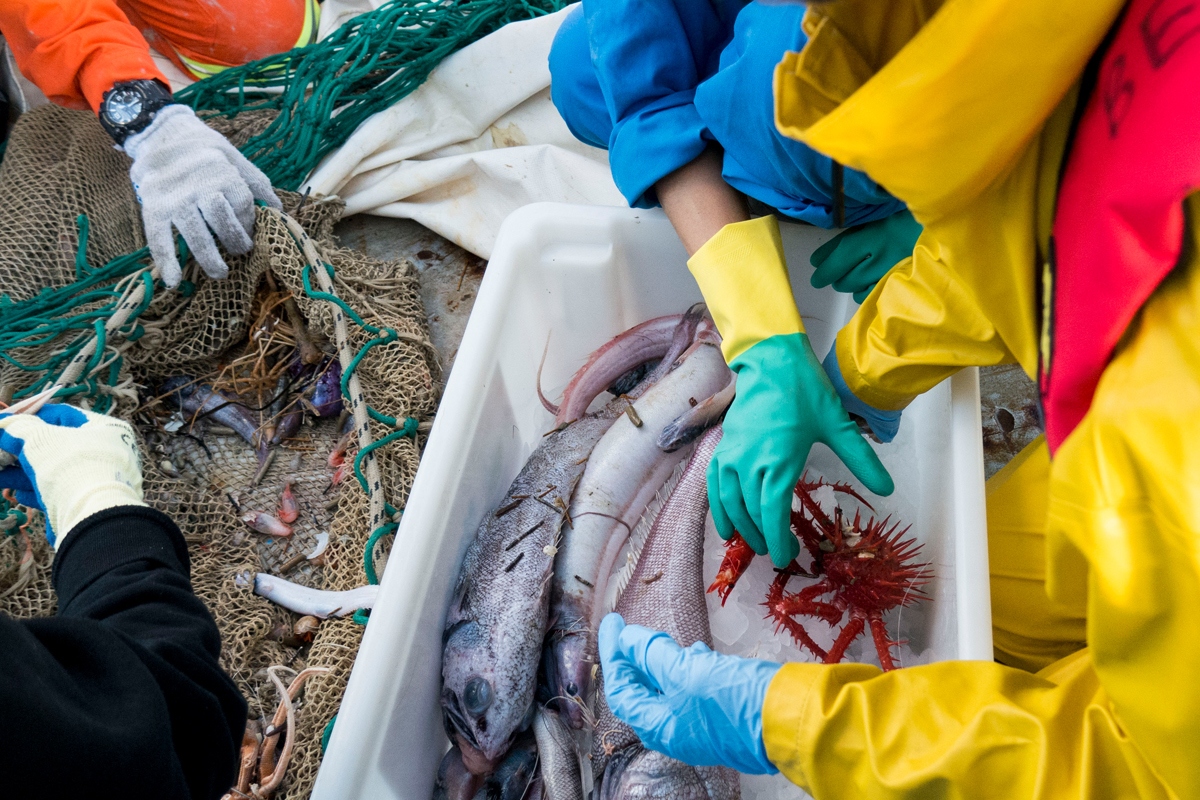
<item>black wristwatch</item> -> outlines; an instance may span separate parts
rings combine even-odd
[[[170,89],[157,80],[140,79],[117,83],[103,95],[98,117],[101,125],[120,146],[129,136],[146,128],[160,109],[174,102]]]

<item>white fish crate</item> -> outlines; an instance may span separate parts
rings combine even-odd
[[[683,311],[702,297],[687,268],[684,249],[662,211],[542,203],[514,211],[502,227],[441,403],[312,797],[316,800],[428,800],[446,743],[439,702],[442,628],[461,559],[483,516],[493,509],[553,421],[536,396],[536,374],[548,337],[550,343],[542,379],[547,396],[555,400],[589,353],[613,336],[647,319]],[[905,412],[896,444],[875,446],[896,480],[895,509],[924,545],[921,559],[932,563],[933,579],[926,589],[932,601],[921,605],[905,631],[921,660],[992,659],[983,466],[977,371],[969,368],[917,399]],[[811,288],[809,255],[833,233],[808,226],[785,224],[782,232],[796,298],[814,349],[822,357],[856,307],[849,295]],[[832,478],[842,477],[830,451],[817,444],[808,465]]]

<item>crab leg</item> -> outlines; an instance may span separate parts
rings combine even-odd
[[[900,643],[889,640],[886,627],[880,615],[870,615],[869,620],[872,634],[883,671],[890,671],[896,668],[890,649]]]
[[[865,626],[863,616],[854,615],[840,633],[824,660],[825,664],[833,664],[841,662],[845,657],[846,649],[857,637],[863,633]]]

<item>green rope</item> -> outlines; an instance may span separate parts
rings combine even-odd
[[[320,744],[322,755],[324,755],[337,718],[337,714],[335,714],[326,725],[321,736]]]
[[[342,145],[366,118],[398,101],[420,86],[442,59],[510,22],[537,17],[563,8],[568,0],[395,0],[352,19],[321,42],[225,70],[181,90],[174,97],[208,116],[234,116],[247,110],[274,110],[280,113],[266,130],[250,139],[241,151],[279,187],[295,191],[326,154]]]
[[[332,303],[358,326],[376,337],[362,347],[343,371],[341,378],[341,390],[344,398],[350,398],[349,380],[362,360],[373,346],[397,340],[398,334],[393,329],[374,326],[367,322],[342,299],[331,293],[315,289],[311,282],[311,265],[305,265],[301,275],[304,290],[309,297]],[[368,416],[378,422],[399,429],[392,431],[360,449],[353,462],[354,474],[364,492],[369,492],[367,480],[361,468],[364,458],[373,451],[400,438],[417,436],[418,420],[409,416],[401,422],[396,418],[385,415],[367,405],[366,409]],[[397,522],[388,522],[373,531],[367,541],[364,551],[364,569],[369,584],[378,584],[378,578],[374,563],[374,547],[383,536],[394,532],[398,527]],[[355,622],[365,625],[370,614],[360,609],[352,616]],[[324,262],[324,268],[332,281],[335,277],[334,267]],[[385,502],[385,511],[390,517],[398,513],[394,507]]]

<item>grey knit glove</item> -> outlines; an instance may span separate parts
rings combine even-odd
[[[230,254],[244,254],[253,247],[254,203],[255,198],[276,208],[282,207],[267,177],[222,136],[203,123],[188,106],[173,104],[162,108],[148,127],[124,140],[124,151],[134,160],[129,173],[141,205],[147,241],[153,259],[160,267],[164,284],[173,289],[183,278],[175,247],[172,227],[178,229],[206,275],[215,279],[227,277],[228,269],[217,248],[213,232]]]

